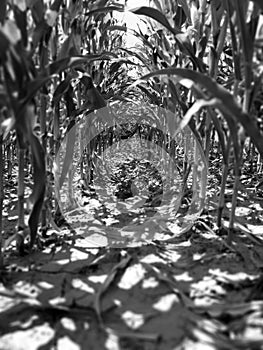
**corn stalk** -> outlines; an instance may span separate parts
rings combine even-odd
[[[4,181],[3,177],[5,160],[3,149],[3,138],[1,134],[0,137],[0,270],[2,269],[4,264],[2,248],[3,244],[3,236],[2,238],[3,230],[3,218],[2,213],[3,209],[4,193]]]

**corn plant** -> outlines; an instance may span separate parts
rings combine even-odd
[[[8,132],[12,129],[16,130],[19,162],[18,196],[19,200],[19,217],[18,228],[24,235],[18,235],[18,247],[22,252],[24,236],[28,231],[24,222],[24,201],[25,154],[29,148],[32,155],[32,168],[33,189],[29,200],[31,207],[28,224],[32,248],[42,214],[42,230],[47,230],[49,213],[57,204],[44,202],[46,185],[52,194],[54,183],[46,179],[46,169],[52,174],[53,161],[66,134],[67,142],[65,162],[61,164],[60,189],[70,171],[70,161],[77,135],[68,132],[80,119],[89,117],[89,113],[118,101],[147,101],[149,106],[158,105],[182,117],[178,132],[188,125],[197,140],[194,153],[201,146],[208,161],[211,149],[215,144],[220,148],[222,156],[221,190],[219,195],[217,225],[222,228],[225,190],[232,154],[234,158],[234,182],[229,233],[230,242],[235,221],[235,210],[247,137],[256,158],[263,156],[263,138],[257,124],[260,109],[258,101],[262,100],[262,54],[262,42],[256,38],[262,1],[214,0],[183,0],[149,1],[150,6],[142,6],[132,10],[133,14],[143,19],[147,25],[147,33],[137,29],[129,29],[112,14],[124,12],[124,5],[105,0],[101,1],[51,1],[37,0],[32,2],[7,0],[0,3],[0,45],[0,107],[6,114],[1,113],[1,119],[5,148],[9,153],[13,146],[13,139]],[[100,135],[88,145],[88,163],[94,167],[93,154],[101,155],[105,149],[122,137],[129,135],[135,130],[142,142],[144,138],[168,151],[171,156],[177,154],[170,134],[161,134],[153,128],[139,127],[131,122],[123,121],[127,128],[117,125],[104,135]],[[136,47],[127,47],[124,36],[129,32],[137,41]],[[194,167],[190,169],[185,158],[184,173],[186,183],[190,170],[197,171]],[[159,122],[160,116],[156,115],[155,125]],[[128,74],[131,67],[134,75]],[[54,201],[51,194],[49,201]]]
[[[209,3],[205,1],[181,2],[169,2],[153,1],[155,8],[149,7],[141,7],[134,10],[135,14],[149,17],[150,23],[158,23],[158,31],[154,30],[154,24],[147,35],[155,54],[150,67],[148,63],[149,73],[141,78],[147,80],[153,77],[167,77],[169,105],[173,104],[183,114],[181,127],[189,124],[193,131],[198,134],[207,156],[208,156],[210,144],[205,142],[200,133],[200,125],[205,125],[206,140],[210,140],[210,134],[213,128],[216,130],[223,156],[223,169],[218,217],[218,227],[222,225],[221,221],[224,202],[225,185],[229,167],[229,155],[232,149],[234,154],[234,169],[235,175],[229,233],[229,241],[231,241],[235,218],[235,209],[242,165],[242,154],[245,137],[249,137],[262,157],[262,136],[256,124],[256,119],[250,112],[255,100],[255,90],[258,91],[258,85],[261,80],[260,63],[255,60],[256,51],[255,46],[255,35],[260,13],[258,3],[231,1],[226,0],[222,2],[214,0]],[[226,65],[224,60],[230,49],[233,60],[231,64]],[[228,68],[227,77],[222,77],[222,70]],[[166,84],[159,80],[158,84]],[[185,87],[182,92],[180,85]]]
[[[3,180],[4,156],[2,140],[2,136],[0,136],[0,160],[1,158],[0,167],[0,270],[3,266],[2,245],[3,240],[2,237],[2,217],[3,203],[4,197],[3,199],[4,193],[3,185],[4,186]]]

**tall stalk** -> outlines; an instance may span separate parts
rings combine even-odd
[[[45,154],[47,154],[47,131],[46,127],[47,111],[47,98],[45,94],[41,93],[40,102],[40,122],[41,138],[42,144],[44,151]],[[47,229],[47,210],[45,205],[44,203],[42,210],[42,217],[41,224],[42,234],[44,235]]]
[[[11,180],[12,176],[13,163],[14,159],[14,148],[12,140],[9,137],[9,141],[8,139],[5,146],[6,159],[7,163],[7,179],[10,180]]]
[[[255,35],[255,28],[249,30],[246,21],[248,5],[248,1],[244,1],[242,2],[235,0],[234,3],[235,14],[236,16],[235,28],[238,32],[239,40],[239,44],[242,50],[242,57],[244,68],[243,72],[244,90],[242,98],[243,102],[242,109],[244,113],[248,113],[253,79],[254,79],[252,67],[253,47],[253,42]],[[242,127],[238,132],[239,146],[239,153],[235,157],[235,178],[233,192],[231,214],[230,220],[228,241],[231,242],[234,227],[235,215],[235,211],[237,203],[237,199],[241,173],[242,163],[242,157],[244,145],[245,137],[245,132]],[[235,44],[234,30],[231,31],[232,40],[232,44],[236,45]],[[258,21],[258,17],[254,17],[257,19],[253,19],[252,27],[256,25]],[[238,91],[234,91],[236,98],[238,95]],[[235,64],[235,68],[239,68],[237,66],[238,60]],[[255,12],[255,6],[254,9]],[[230,21],[231,24],[231,18]],[[250,25],[251,28],[251,22]]]
[[[2,143],[3,139],[2,135],[0,135],[0,269],[4,268],[3,267],[4,261],[3,263],[2,244],[3,240],[2,233],[3,226],[2,217],[3,204],[4,196],[4,189],[3,191],[4,186],[3,179],[4,161],[5,161],[4,156],[3,147]]]
[[[219,231],[222,227],[222,220],[223,212],[225,204],[225,191],[227,179],[228,172],[229,168],[229,164],[228,159],[229,161],[229,156],[231,144],[231,140],[228,136],[226,150],[226,159],[223,160],[223,165],[221,181],[220,191],[218,207],[217,221],[217,225],[219,229]]]
[[[26,149],[22,148],[19,147],[18,152],[18,187],[17,191],[18,193],[18,232],[24,230],[25,223],[24,218],[24,192],[25,188],[24,184],[25,176],[25,157]]]

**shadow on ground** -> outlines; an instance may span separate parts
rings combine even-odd
[[[88,248],[85,239],[72,243],[70,233],[62,245],[53,244],[43,250],[21,258],[10,251],[6,259],[6,270],[1,273],[0,302],[0,348],[5,350],[32,349],[137,349],[173,350],[179,349],[262,349],[263,340],[262,325],[263,320],[262,279],[259,274],[263,265],[262,247],[250,243],[246,237],[237,231],[233,248],[227,246],[222,239],[203,229],[201,224],[186,234],[175,238],[172,243],[153,242],[141,247],[124,249]]]

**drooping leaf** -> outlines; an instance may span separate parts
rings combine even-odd
[[[94,85],[91,77],[87,75],[85,75],[81,78],[81,82],[85,85],[86,88],[85,93],[85,103],[86,109],[92,110],[99,109],[105,107],[106,107],[107,104],[104,98],[98,90]]]
[[[77,65],[87,62],[87,57],[83,56],[76,56],[74,57],[68,57],[60,59],[50,64],[46,69],[47,75],[51,76],[57,74],[58,74],[66,69],[71,68]]]
[[[182,131],[183,127],[184,129],[186,125],[188,125],[193,115],[200,111],[203,108],[209,106],[216,106],[219,102],[220,101],[216,99],[218,98],[212,98],[212,99],[205,100],[207,99],[200,99],[195,102],[187,111],[180,123],[176,131],[176,134]],[[172,136],[175,137],[175,135]]]
[[[138,86],[142,91],[150,100],[151,103],[158,105],[160,104],[160,99],[158,99],[157,95],[150,91],[149,90],[148,88],[140,84]]]
[[[175,85],[171,79],[169,79],[169,86],[172,97],[173,102],[174,104],[178,103],[184,113],[186,113],[188,109],[188,108],[184,101],[183,102],[181,98],[179,95],[175,86]],[[200,135],[197,130],[196,127],[196,126],[193,120],[190,120],[189,122],[189,126],[191,130],[195,136],[200,145],[202,145],[202,141]]]
[[[204,72],[206,67],[202,60],[195,56],[195,54],[193,46],[187,33],[178,33],[175,37],[176,40],[180,50],[188,56],[189,56],[193,64],[197,67],[198,67],[201,72]]]
[[[206,92],[210,98],[216,98],[221,102],[217,104],[217,107],[222,113],[228,122],[229,126],[233,128],[237,127],[237,123],[241,124],[254,143],[258,150],[263,157],[263,138],[257,126],[252,118],[250,118],[248,114],[243,111],[240,105],[230,92],[226,89],[220,85],[213,79],[205,75],[198,72],[186,69],[174,68],[166,68],[168,69],[159,70],[148,74],[142,77],[143,80],[148,79],[157,75],[177,76],[180,83],[184,83],[187,78],[188,86],[189,88],[193,88],[193,83],[202,87],[206,89]]]
[[[80,66],[84,63],[99,60],[110,60],[111,57],[116,57],[115,53],[109,53],[103,52],[105,53],[99,54],[90,55],[82,56],[68,57],[54,62],[49,65],[45,68],[43,70],[35,79],[28,84],[27,94],[25,98],[23,99],[22,103],[25,104],[32,99],[36,92],[53,77],[66,69]]]
[[[80,56],[67,57],[50,64],[47,68],[47,72],[51,75],[57,74],[68,68],[71,68],[82,64],[82,63],[95,61],[98,60],[109,60],[112,58],[117,58],[117,55],[113,53],[109,52],[103,52],[99,54],[89,54],[84,56],[78,55]]]
[[[68,74],[65,80],[61,81],[61,82],[57,87],[53,95],[53,102],[56,103],[60,100],[61,97],[65,94],[68,89],[70,85],[71,76],[72,75]]]
[[[142,6],[131,10],[130,11],[138,15],[143,15],[151,18],[155,20],[159,23],[161,24],[171,32],[176,35],[176,34],[180,33],[180,30],[178,28],[174,27],[172,27],[163,13],[156,9],[151,7]]]
[[[180,50],[188,56],[189,56],[193,64],[197,67],[198,67],[201,72],[205,71],[205,64],[199,58],[195,56],[195,53],[191,42],[187,33],[182,33],[178,28],[174,27],[172,27],[163,13],[154,8],[148,7],[143,6],[132,10],[130,11],[132,12],[139,15],[144,15],[155,20],[159,23],[161,24],[172,33],[173,33],[176,41]]]
[[[92,16],[96,14],[102,13],[106,13],[110,12],[115,11],[123,12],[124,11],[124,7],[122,6],[106,6],[108,7],[103,7],[92,10],[85,13],[85,16],[89,17]]]

